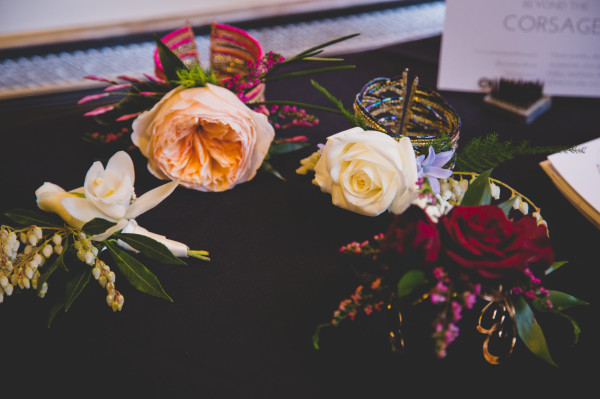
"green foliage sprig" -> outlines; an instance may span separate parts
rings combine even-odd
[[[534,146],[525,140],[516,145],[510,140],[501,141],[496,133],[493,133],[482,137],[476,137],[470,140],[458,154],[456,160],[455,170],[460,171],[467,171],[480,173],[488,169],[494,168],[519,156],[530,155],[542,155],[565,151],[581,152],[583,149],[570,146]]]
[[[204,69],[201,65],[197,64],[193,64],[187,69],[180,69],[176,70],[177,79],[176,84],[190,88],[195,87],[204,87],[209,83],[214,85],[218,85],[218,80],[213,70],[211,69]]]
[[[3,214],[18,227],[3,225],[0,230],[1,247],[9,246],[0,255],[0,275],[6,278],[2,283],[0,294],[12,295],[13,290],[33,288],[42,298],[48,289],[48,281],[59,269],[68,280],[64,286],[65,295],[51,308],[48,319],[48,327],[61,311],[67,312],[86,287],[93,276],[107,292],[106,301],[113,311],[121,310],[125,298],[115,287],[116,275],[106,262],[112,261],[116,266],[116,270],[135,288],[141,292],[172,302],[173,301],[163,288],[158,279],[143,263],[118,245],[118,240],[124,242],[148,259],[166,264],[185,265],[184,261],[176,256],[163,244],[144,235],[116,232],[103,241],[92,241],[91,236],[104,232],[116,224],[103,219],[94,219],[79,229],[68,226],[59,218],[54,215],[25,209],[13,209]],[[207,251],[190,251],[189,255],[200,259],[209,260]]]

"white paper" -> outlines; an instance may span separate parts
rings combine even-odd
[[[480,86],[480,80],[505,78],[519,80],[543,82],[545,95],[558,96],[600,97],[600,0],[447,0],[445,25],[442,37],[438,83],[438,90],[482,92],[486,90]]]
[[[571,187],[576,191],[593,207],[600,213],[600,138],[579,145],[578,148],[584,149],[584,153],[574,152],[562,152],[550,155],[548,159],[556,170]]]

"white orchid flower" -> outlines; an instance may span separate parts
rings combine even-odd
[[[68,224],[80,230],[84,224],[96,218],[101,218],[117,223],[113,227],[101,234],[90,237],[96,241],[101,241],[109,237],[115,232],[133,224],[134,218],[158,205],[178,187],[179,181],[172,181],[149,191],[136,199],[134,189],[135,175],[133,162],[128,154],[122,150],[110,157],[105,169],[101,162],[96,162],[91,166],[86,175],[83,187],[67,192],[63,188],[52,183],[46,182],[36,191],[37,203],[41,210],[56,213]],[[162,236],[156,235],[138,226],[139,233],[152,237],[166,244],[174,243],[174,241],[168,240]],[[180,257],[186,251],[180,250],[181,243],[175,246]]]

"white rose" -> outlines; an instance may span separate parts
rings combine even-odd
[[[47,182],[36,190],[37,204],[41,210],[58,214],[66,223],[78,229],[82,228],[84,224],[97,217],[118,223],[105,233],[94,237],[99,241],[109,236],[114,232],[127,226],[130,220],[154,207],[174,191],[178,184],[177,180],[158,187],[135,199],[134,186],[135,177],[133,163],[127,152],[119,151],[109,160],[105,169],[100,162],[95,162],[87,173],[83,187],[68,192],[55,184]]]
[[[387,210],[395,214],[400,214],[418,197],[417,188],[417,168],[414,151],[409,139],[405,137],[398,141],[381,132],[364,130],[357,127],[336,134],[328,138],[320,159],[315,167],[315,182],[320,186],[322,191],[331,193],[333,205],[367,216],[376,216]]]

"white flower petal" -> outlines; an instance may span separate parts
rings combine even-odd
[[[128,153],[124,151],[117,151],[109,160],[106,167],[106,173],[114,173],[122,179],[126,176],[128,176],[130,180],[130,183],[133,187],[135,180],[135,176],[134,165],[132,160]]]
[[[153,189],[136,199],[127,210],[125,214],[125,218],[132,219],[149,210],[157,205],[173,192],[179,183],[179,181],[172,181]]]
[[[90,221],[95,218],[101,218],[113,221],[115,221],[110,219],[103,213],[94,206],[91,202],[84,198],[76,197],[66,197],[61,200],[61,203],[65,210],[73,217],[85,223]]]
[[[63,192],[65,192],[65,190],[61,187],[53,183],[47,182],[46,181],[43,185],[38,188],[35,192],[35,194],[38,199],[38,201],[41,196],[48,194]]]

